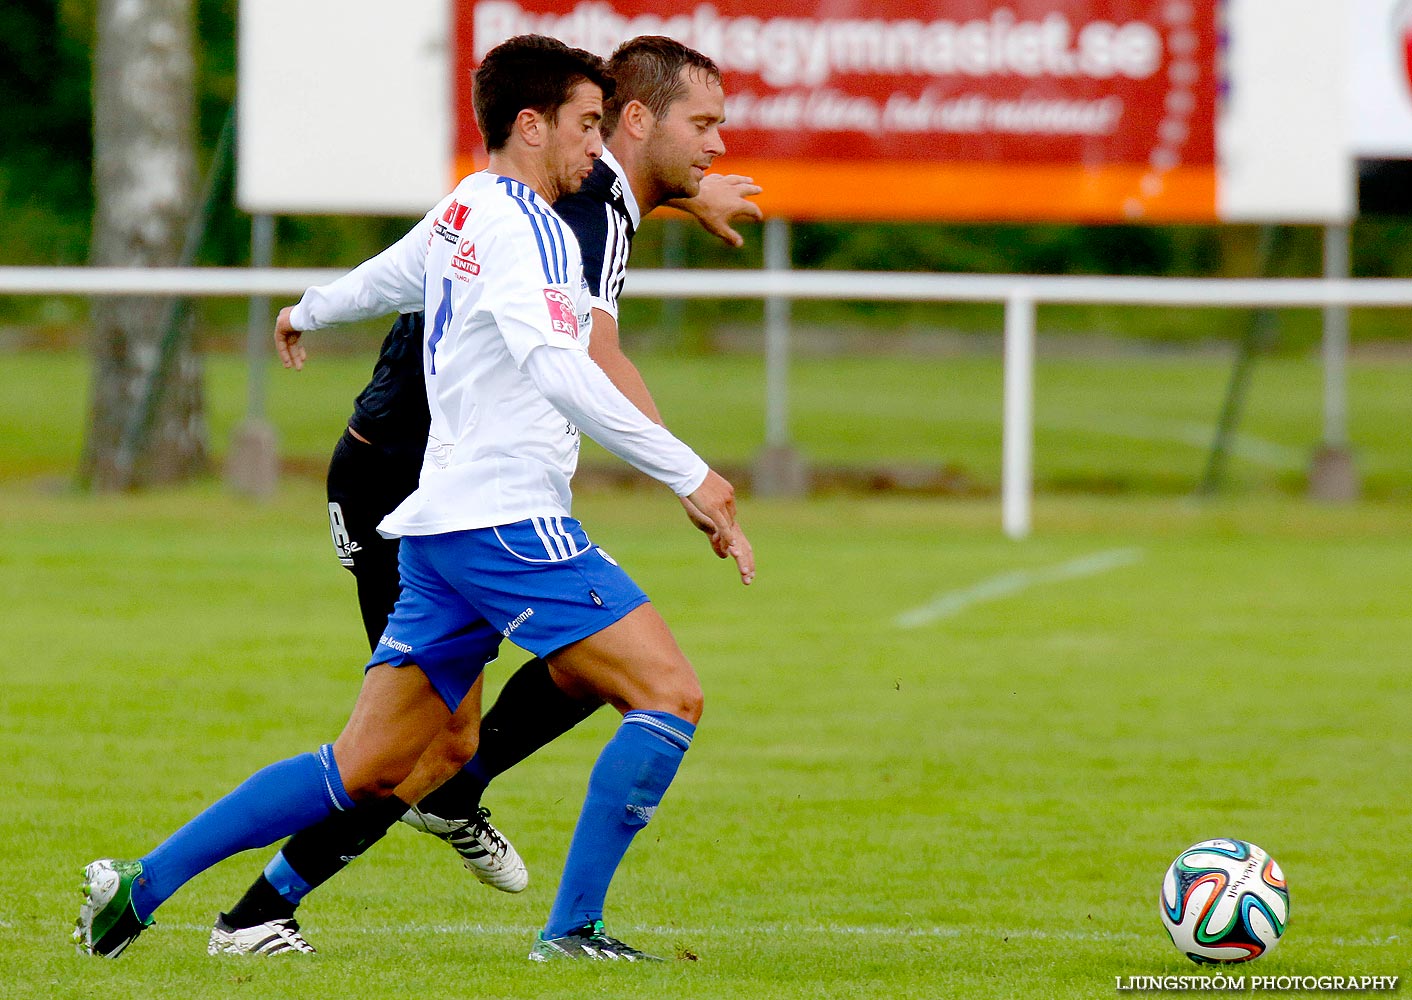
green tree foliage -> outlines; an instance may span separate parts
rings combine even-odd
[[[26,244],[0,246],[0,261],[79,263],[87,253],[86,229],[92,210],[91,178],[92,142],[90,122],[90,54],[94,17],[92,0],[7,0],[0,8],[0,108],[4,108],[4,141],[0,145],[0,211],[7,221],[6,231],[30,237]]]
[[[0,107],[3,112],[4,141],[0,145],[0,214],[7,232],[22,237],[0,245],[0,263],[82,264],[89,254],[88,231],[92,215],[92,51],[96,22],[96,0],[7,0],[0,8]],[[201,42],[198,47],[199,129],[204,167],[235,94],[236,54],[236,6],[216,0],[203,0],[198,5]],[[247,223],[228,207],[217,215],[207,241],[208,247],[245,247]],[[218,249],[219,263],[236,260]]]

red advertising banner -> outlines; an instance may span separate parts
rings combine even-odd
[[[487,50],[517,33],[542,32],[606,56],[621,41],[639,34],[668,34],[712,57],[722,68],[727,98],[726,153],[717,169],[753,175],[766,190],[759,200],[768,213],[794,218],[869,218],[1122,221],[1204,221],[1216,219],[1215,139],[1217,0],[897,0],[816,0],[782,8],[754,0],[459,0],[456,17],[456,154],[463,173],[485,162],[466,82]]]

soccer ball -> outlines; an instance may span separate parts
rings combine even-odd
[[[1289,896],[1281,867],[1259,846],[1241,840],[1218,839],[1201,842],[1182,852],[1166,872],[1161,891],[1161,918],[1174,945],[1196,963],[1236,963],[1256,959],[1276,946],[1288,922]]]

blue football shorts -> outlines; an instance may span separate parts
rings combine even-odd
[[[396,666],[415,664],[425,673],[444,702],[454,712],[487,663],[494,659],[504,638],[542,657],[598,632],[621,619],[649,598],[607,553],[590,541],[580,523],[569,517],[535,517],[507,525],[434,535],[402,537],[399,551],[400,595],[368,667],[384,663]]]

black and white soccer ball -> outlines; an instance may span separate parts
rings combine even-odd
[[[1216,839],[1199,843],[1182,852],[1167,870],[1161,890],[1161,918],[1174,945],[1195,962],[1206,964],[1237,963],[1256,959],[1276,946],[1286,928],[1289,912],[1289,895],[1282,869],[1262,848],[1242,840]]]

